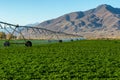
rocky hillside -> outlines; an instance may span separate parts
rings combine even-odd
[[[40,27],[48,29],[55,31],[60,31],[68,33],[76,34],[80,34],[80,35],[85,37],[86,38],[91,38],[89,39],[94,38],[92,39],[99,38],[120,38],[120,8],[115,8],[109,5],[104,4],[102,5],[101,5],[96,8],[86,11],[82,12],[83,11],[68,13],[70,14],[66,14],[55,19],[49,20],[41,23],[36,26],[39,27]]]

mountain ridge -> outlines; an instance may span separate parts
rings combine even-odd
[[[107,38],[118,38],[116,39],[120,38],[120,12],[120,8],[115,8],[110,5],[104,4],[97,6],[96,8],[85,11],[81,11],[69,13],[61,16],[57,18],[45,21],[37,25],[36,27],[40,27],[55,31],[59,31],[67,33],[78,34],[85,37],[86,38],[90,39]]]

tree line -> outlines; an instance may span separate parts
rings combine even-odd
[[[15,36],[9,33],[9,34],[4,33],[6,32],[0,32],[0,39],[11,39],[9,38],[16,39],[18,37],[16,36]]]

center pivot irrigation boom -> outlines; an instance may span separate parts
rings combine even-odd
[[[0,20],[0,29],[1,31],[9,34],[9,36],[6,40],[5,38],[4,46],[6,47],[11,45],[12,44],[25,44],[25,46],[30,47],[32,46],[32,42],[29,40],[33,38],[30,38],[31,35],[34,35],[35,38],[35,35],[39,35],[40,36],[33,39],[40,39],[38,40],[42,39],[46,39],[45,38],[49,40],[52,39],[56,40],[55,39],[55,38],[60,40],[58,41],[61,42],[62,42],[62,38],[65,38],[63,39],[68,38],[72,38],[74,37],[79,38],[83,36],[78,35],[65,33],[60,31],[54,31],[47,29],[39,27],[28,26],[24,26],[16,25],[4,22],[1,22]],[[16,42],[10,42],[10,40],[15,40],[13,39],[17,37],[20,36],[23,41],[24,39],[24,42],[18,42],[20,43]]]

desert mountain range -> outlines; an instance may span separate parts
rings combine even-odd
[[[111,6],[106,4],[102,4],[97,7],[96,8],[85,11],[74,12],[67,14],[64,15],[54,19],[45,21],[37,25],[36,27],[39,27],[47,29],[54,31],[58,31],[72,34],[78,34],[84,37],[89,39],[108,38],[118,38],[116,39],[120,38],[120,8],[115,8]]]
[[[41,27],[56,31],[60,31],[68,33],[78,34],[85,37],[86,38],[120,38],[120,8],[115,8],[111,6],[106,4],[103,4],[93,9],[88,10],[83,12],[83,11],[68,13],[70,14],[66,14],[55,19],[50,20],[42,22],[36,26]]]

